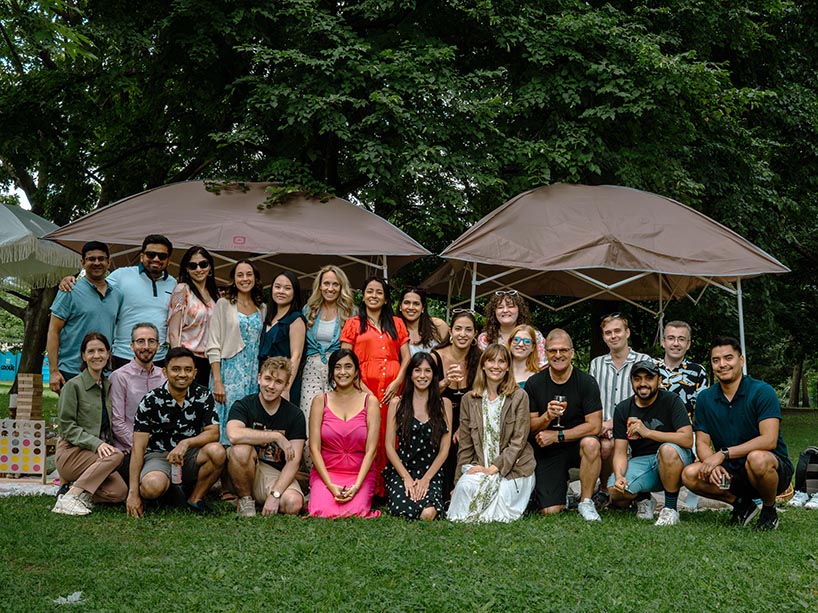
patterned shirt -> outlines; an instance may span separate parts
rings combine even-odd
[[[679,395],[685,406],[689,415],[693,415],[696,399],[699,392],[708,386],[707,372],[703,366],[694,362],[683,360],[679,366],[673,369],[666,366],[662,358],[656,360],[659,368],[663,388]]]
[[[220,424],[214,406],[214,398],[209,389],[195,382],[188,388],[183,404],[180,406],[170,394],[167,383],[147,393],[139,405],[134,420],[134,432],[144,432],[150,435],[146,452],[171,452],[182,440],[198,436],[207,426]]]
[[[612,419],[614,407],[633,394],[630,378],[631,369],[634,363],[641,360],[653,360],[650,356],[636,352],[629,347],[629,353],[621,369],[617,370],[612,360],[610,353],[594,358],[591,362],[589,373],[598,383],[602,403],[603,421]]]

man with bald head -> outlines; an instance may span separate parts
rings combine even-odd
[[[580,470],[581,498],[578,510],[586,521],[600,521],[600,517],[591,498],[601,467],[599,434],[602,426],[602,407],[598,385],[591,376],[573,366],[574,349],[571,337],[562,329],[553,329],[546,338],[546,355],[549,367],[527,379],[525,390],[529,397],[531,432],[531,440],[537,462],[534,498],[536,506],[545,514],[557,513],[563,510],[566,499],[569,469],[577,466]]]

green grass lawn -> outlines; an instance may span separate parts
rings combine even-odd
[[[0,498],[0,547],[6,562],[0,566],[0,611],[53,611],[53,598],[83,591],[82,611],[158,610],[397,611],[741,611],[818,610],[818,511],[783,510],[778,531],[760,534],[726,525],[727,512],[683,513],[680,526],[664,529],[636,520],[631,512],[602,511],[603,523],[588,525],[574,512],[554,517],[528,517],[509,525],[462,526],[440,521],[427,525],[386,517],[370,520],[325,520],[287,517],[239,519],[229,505],[217,502],[218,516],[198,518],[179,511],[151,509],[141,521],[126,517],[122,508],[99,508],[86,519],[52,515],[50,497]],[[818,412],[785,414],[782,428],[794,460],[803,447],[818,442]]]

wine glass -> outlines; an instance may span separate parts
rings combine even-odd
[[[553,424],[554,427],[558,429],[563,429],[564,427],[561,423],[561,416],[567,408],[567,397],[563,395],[555,395],[553,399],[556,402],[560,403],[562,406],[562,410],[557,417],[556,423]]]

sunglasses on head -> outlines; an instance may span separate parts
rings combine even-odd
[[[191,271],[198,269],[196,268],[203,269],[207,269],[210,265],[207,260],[200,260],[202,261],[195,262],[191,261],[187,263],[186,268]]]
[[[610,318],[613,319],[620,319],[624,318],[624,317],[621,312],[614,312],[609,314],[600,317],[600,321],[603,321]]]
[[[466,308],[455,308],[453,309],[452,310],[452,314],[455,315],[465,313],[469,314],[473,316],[476,316],[476,312],[474,310]]]
[[[518,291],[516,290],[499,290],[495,291],[495,296],[516,296],[518,295]]]
[[[169,254],[165,252],[146,251],[144,254],[149,260],[156,259],[163,261],[168,260]]]

